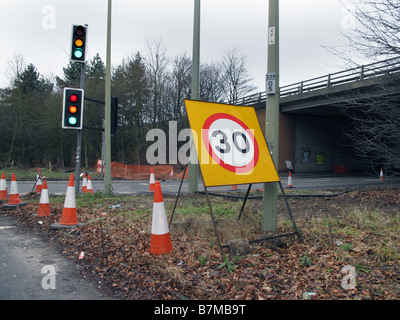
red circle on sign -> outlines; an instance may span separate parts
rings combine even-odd
[[[202,131],[203,142],[206,148],[213,159],[222,167],[232,172],[237,173],[245,173],[251,171],[257,165],[259,158],[259,149],[258,144],[255,138],[253,133],[244,122],[230,114],[222,113],[216,113],[207,118],[203,126]],[[221,119],[227,119],[232,121],[238,124],[249,135],[254,147],[254,152],[253,159],[247,164],[243,166],[235,166],[227,163],[222,160],[214,151],[210,143],[208,135],[209,130],[211,126],[215,121]]]

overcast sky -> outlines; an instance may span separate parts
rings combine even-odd
[[[62,75],[62,67],[69,63],[69,56],[72,24],[89,24],[88,55],[90,59],[98,52],[105,63],[107,7],[108,0],[0,0],[0,82],[0,88],[8,84],[6,74],[9,60],[16,54],[22,54],[27,63],[33,63],[42,75]],[[326,50],[321,45],[334,46],[339,44],[338,35],[339,31],[346,31],[352,26],[349,14],[344,10],[339,0],[280,0],[280,61],[281,85],[292,83],[344,69],[344,62]],[[265,90],[265,80],[267,52],[268,0],[201,0],[201,29],[200,58],[201,62],[220,61],[227,50],[237,47],[240,53],[247,57],[247,66],[254,83],[260,91]],[[132,55],[139,51],[144,55],[146,48],[146,41],[161,38],[171,57],[185,53],[191,58],[192,47],[194,0],[112,0],[112,64],[116,65],[125,57]]]

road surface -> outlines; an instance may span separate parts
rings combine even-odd
[[[379,177],[355,175],[327,175],[299,176],[293,175],[292,180],[294,190],[307,189],[347,188],[360,186],[379,185],[383,183],[379,181]],[[149,181],[141,180],[112,180],[112,187],[114,195],[133,195],[144,194],[148,191]],[[48,186],[49,194],[61,195],[66,193],[68,181],[48,181]],[[176,194],[179,189],[180,181],[176,180],[166,180],[161,182],[162,192],[168,194]],[[20,195],[24,194],[32,190],[34,186],[34,181],[18,181],[18,186]],[[93,191],[104,190],[104,185],[103,181],[94,180],[92,183]],[[209,192],[222,191],[227,191],[232,190],[232,186],[208,187]],[[188,193],[188,181],[184,181],[182,186],[181,193]],[[263,188],[263,184],[253,184],[252,190]],[[198,188],[199,191],[204,191],[203,183],[199,179]],[[248,185],[239,185],[237,189],[247,191]],[[283,177],[281,180],[283,187],[287,187],[287,178]],[[7,180],[8,188],[10,188],[10,182]]]
[[[101,300],[110,298],[99,292],[97,286],[102,284],[87,281],[78,274],[73,263],[61,255],[53,246],[36,236],[25,230],[19,228],[16,221],[6,216],[0,215],[0,300]]]

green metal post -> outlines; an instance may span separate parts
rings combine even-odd
[[[75,194],[79,194],[80,186],[80,181],[81,161],[81,153],[82,137],[83,133],[81,128],[80,130],[77,130],[77,152],[76,159],[75,180]],[[83,89],[85,88],[86,63],[87,62],[82,62],[84,63],[81,63],[81,73],[80,84],[80,88]]]
[[[268,94],[266,105],[266,127],[265,134],[268,146],[270,150],[272,158],[277,169],[278,169],[279,153],[279,0],[269,0],[268,42],[268,62],[267,64],[268,74],[275,74],[275,92]],[[278,187],[277,183],[265,183],[263,194],[263,206],[262,227],[262,231],[277,231],[277,205]]]
[[[200,0],[194,0],[194,14],[193,37],[193,44],[192,67],[192,72],[191,95],[191,99],[195,100],[199,100],[200,96],[200,84],[200,42]],[[194,144],[192,143],[191,147],[189,165],[189,183],[188,187],[189,193],[195,193],[198,189],[199,168],[199,164],[197,162],[196,152]],[[192,139],[194,138],[192,135]]]
[[[107,32],[106,57],[106,65],[105,88],[105,129],[104,127],[105,140],[104,149],[105,147],[104,156],[104,164],[105,168],[104,173],[104,190],[105,194],[112,194],[111,177],[111,11],[112,5],[111,0],[108,0]]]

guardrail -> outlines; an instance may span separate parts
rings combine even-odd
[[[343,84],[364,80],[395,73],[400,71],[400,58],[397,57],[357,67],[311,79],[287,85],[280,87],[280,98],[322,89]],[[248,105],[265,102],[267,97],[265,91],[240,98],[240,105]]]

